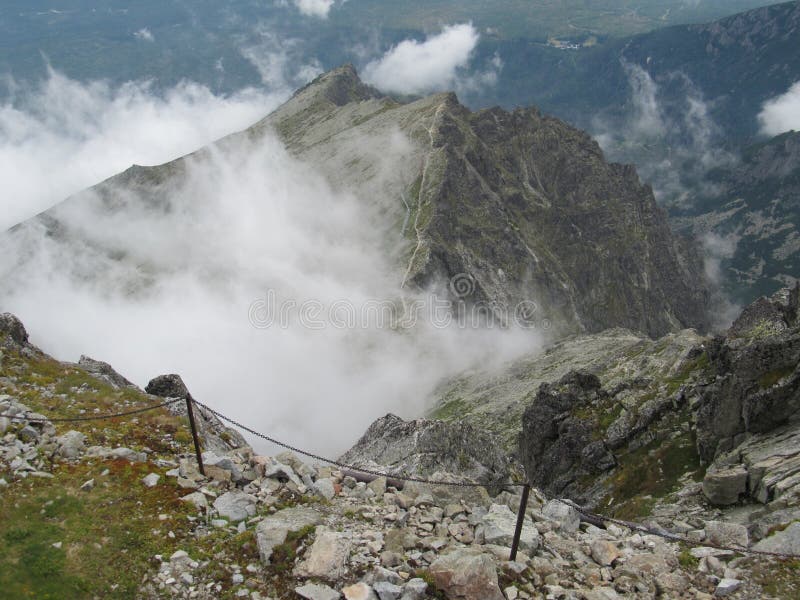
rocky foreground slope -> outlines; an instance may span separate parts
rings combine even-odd
[[[5,542],[0,553],[0,583],[12,596],[106,597],[271,598],[415,600],[426,598],[473,600],[528,598],[793,597],[797,592],[797,563],[741,556],[713,546],[749,546],[750,530],[725,514],[686,510],[657,521],[697,542],[692,547],[623,526],[583,521],[576,509],[534,491],[526,514],[517,561],[508,561],[520,488],[505,491],[412,483],[362,476],[329,466],[304,462],[292,453],[260,456],[208,412],[202,417],[205,451],[206,477],[198,472],[185,420],[163,408],[113,420],[63,423],[56,419],[132,410],[177,396],[176,410],[187,392],[177,375],[155,378],[147,388],[161,397],[143,393],[101,362],[85,360],[80,364],[58,363],[28,343],[23,325],[9,314],[0,317],[0,412],[19,418],[0,417],[0,534]],[[456,462],[435,461],[429,452],[427,460],[409,463],[412,472],[452,469],[430,475],[441,482],[467,481]],[[760,548],[798,553],[798,524],[773,529]],[[443,423],[433,428],[456,439],[462,429]],[[590,376],[565,381],[599,391]],[[404,427],[388,417],[389,429]]]

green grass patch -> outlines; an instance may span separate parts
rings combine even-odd
[[[618,456],[619,466],[610,479],[610,490],[605,499],[601,502],[601,506],[607,506],[611,501],[613,516],[625,519],[633,519],[647,515],[657,500],[674,491],[683,475],[689,471],[697,481],[701,477],[703,472],[693,437],[687,433],[676,438],[662,441],[655,441],[632,452],[623,452]]]
[[[129,598],[134,597],[152,556],[159,553],[168,555],[178,548],[179,541],[188,534],[187,505],[178,499],[184,491],[167,484],[145,489],[140,479],[153,470],[151,466],[120,461],[100,461],[96,464],[63,465],[56,469],[54,479],[31,479],[14,483],[4,491],[0,517],[0,587],[8,598]],[[84,492],[77,488],[91,477],[96,481],[95,489]],[[164,522],[158,519],[159,514],[171,515]],[[175,540],[167,537],[168,530],[175,534]],[[108,476],[100,476],[103,469],[109,469]]]

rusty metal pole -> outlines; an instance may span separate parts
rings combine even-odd
[[[523,488],[517,519],[515,532],[512,544],[509,561],[516,561],[517,554],[528,502],[530,489],[530,484],[525,484]]]
[[[198,435],[194,419],[193,408],[193,399],[190,394],[187,394],[186,400],[187,408],[187,413],[191,429],[192,436],[196,453],[196,456],[200,473],[205,477],[204,465],[203,465],[201,449]]]

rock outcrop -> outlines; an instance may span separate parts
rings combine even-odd
[[[762,297],[745,309],[740,318],[735,321],[726,337],[718,337],[707,347],[715,377],[715,381],[703,389],[697,415],[698,446],[702,459],[710,463],[716,457],[735,448],[749,435],[766,433],[800,417],[800,320],[798,316],[798,298],[800,287],[795,287],[793,291],[785,290],[768,299]]]
[[[340,458],[342,462],[363,467],[376,467],[392,475],[419,476],[431,476],[438,472],[452,473],[480,483],[489,488],[498,488],[510,481],[514,470],[512,463],[492,435],[481,431],[467,423],[448,423],[443,421],[421,419],[406,421],[395,415],[390,414],[375,421],[355,445]]]
[[[221,453],[237,449],[247,452],[251,451],[250,446],[245,439],[238,431],[227,426],[214,415],[201,406],[194,404],[193,413],[195,417],[195,422],[202,440],[204,450]],[[146,386],[145,391],[152,395],[170,399],[175,398],[185,399],[190,396],[189,390],[179,375],[175,374],[167,374],[155,377]],[[187,415],[187,407],[185,402],[176,402],[168,406],[168,410],[174,414],[183,416]]]
[[[572,371],[554,384],[542,384],[523,416],[520,450],[520,456],[529,479],[548,494],[569,497],[579,493],[574,484],[579,481],[591,478],[616,466],[616,459],[604,441],[595,438],[595,423],[589,418],[583,417],[597,404],[606,401],[608,394],[601,387],[600,380],[594,375],[585,371]]]

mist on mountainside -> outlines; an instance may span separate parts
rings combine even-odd
[[[158,373],[179,372],[196,398],[275,437],[333,454],[350,446],[372,420],[390,411],[409,417],[421,414],[434,387],[443,378],[473,366],[498,363],[539,347],[538,335],[528,330],[481,329],[437,319],[432,293],[401,289],[402,265],[391,263],[391,247],[404,243],[377,205],[364,204],[345,191],[335,192],[308,166],[290,157],[274,137],[255,142],[239,137],[236,142],[216,145],[187,159],[183,175],[156,197],[107,184],[103,193],[86,191],[49,212],[63,224],[54,236],[43,221],[33,221],[0,239],[0,304],[23,319],[36,344],[60,359],[77,360],[82,353],[108,362],[141,386]],[[109,117],[83,143],[98,156],[115,156],[119,136],[113,116],[120,91],[92,96],[92,88],[82,90],[86,108]],[[47,146],[71,148],[73,129],[25,139],[26,160],[38,163],[8,174],[18,189],[37,190],[29,175],[34,166],[43,173],[52,155]],[[143,108],[128,104],[129,118],[136,122],[138,111],[157,104],[161,111],[148,121],[152,136],[171,133],[158,125],[181,117],[183,104],[147,97],[139,90]],[[36,107],[57,106],[81,89],[72,81],[61,97],[50,87]],[[412,321],[402,319],[404,305],[417,307]],[[389,304],[397,309],[394,320],[382,315]],[[224,99],[208,96],[208,111]],[[49,123],[53,114],[38,113],[39,123]],[[4,145],[10,154],[16,140],[5,138]],[[390,161],[391,147],[382,148]],[[135,168],[125,176],[138,177]]]

